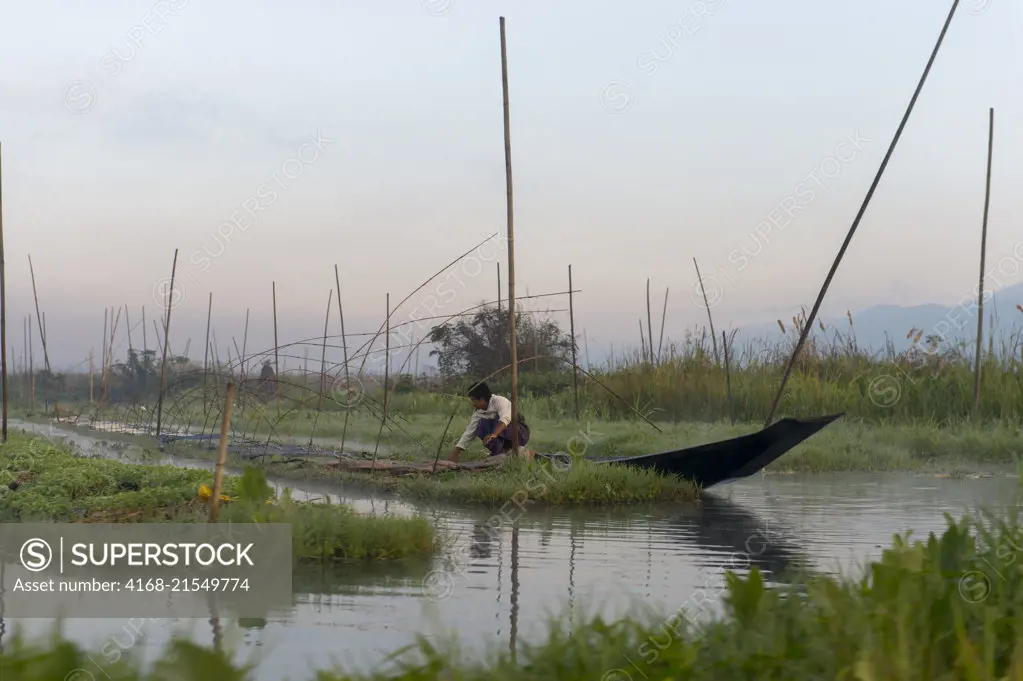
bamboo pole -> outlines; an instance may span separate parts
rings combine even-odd
[[[44,351],[44,362],[47,375],[51,373],[46,341],[45,330],[39,307],[37,291],[34,275],[34,269],[30,254],[28,258],[30,266],[30,272],[33,288],[33,293],[35,304],[37,320],[41,343]]]
[[[652,366],[655,362],[652,343],[652,321],[651,310],[650,287],[650,280],[648,277],[646,284],[646,304],[648,324],[647,329],[647,335],[649,347],[649,359]]]
[[[275,282],[272,282],[273,306],[274,337],[275,343],[274,349],[275,365],[275,377],[274,386],[276,399],[278,420],[281,416],[280,397],[280,386],[279,349],[277,317],[276,296],[276,287]]]
[[[212,291],[209,295],[207,324],[204,348],[204,365],[203,369],[204,377],[204,389],[203,393],[204,415],[207,411],[208,405],[208,373],[210,333],[212,309]]]
[[[648,357],[646,340],[644,334],[642,321],[639,317],[638,322],[641,344],[641,355],[642,361],[646,362]]]
[[[6,315],[7,311],[6,296],[5,257],[3,234],[2,170],[2,148],[0,148],[0,343],[3,347],[0,362],[2,366],[2,426],[0,434],[0,441],[7,443],[8,423],[8,402],[7,341]]]
[[[974,380],[974,399],[973,408],[975,417],[979,414],[980,402],[981,374],[982,366],[981,359],[983,328],[984,279],[985,269],[987,231],[989,210],[992,168],[994,122],[994,108],[989,108],[989,131],[985,196],[982,225],[980,268],[978,292],[978,317]]]
[[[334,264],[336,287],[338,295],[337,299],[341,331],[341,336],[345,377],[345,384],[346,396],[351,387],[350,380],[349,365],[345,330],[343,316],[342,298],[339,280],[338,266]],[[340,450],[343,454],[351,408],[346,397],[345,422],[343,428]]]
[[[722,344],[724,360],[726,383],[726,390],[731,422],[734,426],[735,420],[735,413],[732,390],[730,371],[730,356],[729,347],[725,330],[722,333]]]
[[[211,496],[208,523],[216,523],[219,509],[219,500],[222,488],[231,414],[235,392],[235,385],[233,381],[229,381],[226,388],[226,398],[220,436],[213,488]]]
[[[32,329],[31,320],[31,314],[28,317],[28,340],[29,368],[30,381],[29,379],[30,397],[30,407],[33,412],[35,411],[35,386],[34,363],[34,354],[31,329]]]
[[[696,258],[694,256],[693,260],[701,290],[707,312],[713,346],[714,356],[716,364],[720,364],[720,358],[716,341],[716,335],[714,329],[712,318],[711,307],[709,304],[702,277],[700,273]]]
[[[166,385],[166,371],[167,357],[169,345],[169,333],[173,303],[173,289],[176,273],[176,263],[179,249],[175,249],[171,276],[163,337],[163,349],[161,367],[161,376],[160,389],[157,407],[157,420],[156,435],[158,438],[161,433],[162,421],[162,407]]]
[[[512,432],[513,455],[517,456],[519,452],[518,423],[518,360],[516,328],[514,230],[513,176],[512,169],[508,74],[505,18],[499,16],[501,51],[504,133],[507,206],[508,281],[509,292],[508,301],[510,328],[511,373],[511,422],[514,426]]]
[[[126,303],[124,306],[126,321],[126,325],[128,342],[129,358],[130,358],[133,351],[133,345],[131,335],[131,327],[129,313],[129,309]]]
[[[959,4],[959,0],[954,0],[945,22],[903,117],[875,177],[830,269],[786,367],[779,387],[765,422],[765,427],[769,426],[773,421],[796,361],[805,343],[827,291],[841,261],[854,235],[895,149],[920,94]]]
[[[389,387],[389,369],[390,347],[390,313],[389,292],[386,295],[386,313],[385,358],[384,389],[381,424],[376,441],[371,467],[371,470],[375,473],[375,464],[382,432],[387,419]]]
[[[572,267],[569,263],[568,268],[569,298],[570,331],[572,342],[573,385],[575,414],[577,422],[580,417],[578,382],[578,374],[577,357],[576,338],[574,328],[574,306],[572,276]]]
[[[333,300],[333,290],[329,291],[327,310],[326,308],[322,350],[321,359],[320,386],[319,393],[318,410],[322,409],[323,400],[324,394],[327,390],[326,381],[326,364],[325,359],[327,344],[330,311]]]
[[[247,307],[245,325],[243,335],[243,341],[240,358],[242,374],[242,385],[245,386],[248,379],[248,368],[246,363],[247,341],[249,322],[249,315],[250,311]],[[239,405],[244,409],[246,391],[244,389],[239,396]]]
[[[666,313],[669,290],[667,287],[666,289],[663,309],[662,312],[662,318],[657,357],[658,363],[661,363],[661,356],[663,345],[664,334],[666,319]]]
[[[109,400],[109,380],[112,375],[113,353],[113,347],[117,326],[118,328],[121,310],[118,307],[118,313],[111,330],[107,355],[108,357],[108,382],[106,388],[105,400]],[[111,308],[111,313],[114,311]]]
[[[22,361],[22,368],[23,374],[29,371],[28,356],[29,348],[28,331],[30,324],[30,318],[26,316],[23,320],[23,341],[24,345]],[[30,371],[27,375],[28,380],[23,382],[23,386],[28,393],[31,393],[31,376]]]
[[[105,308],[104,329],[101,344],[102,361],[99,396],[102,401],[106,383],[107,361],[107,351],[106,353],[109,324],[112,320],[109,319],[109,309]]]

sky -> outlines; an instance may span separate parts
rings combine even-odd
[[[9,352],[23,357],[25,316],[35,316],[28,256],[32,262],[53,367],[82,367],[93,349],[98,367],[105,309],[126,307],[137,347],[145,308],[148,347],[155,346],[153,322],[162,313],[177,248],[170,348],[201,360],[209,302],[221,360],[243,343],[246,310],[250,316],[246,354],[273,349],[274,285],[280,345],[320,337],[338,265],[347,334],[374,332],[384,323],[388,293],[395,323],[421,339],[431,324],[409,320],[450,315],[498,296],[498,267],[506,298],[508,262],[499,17],[506,16],[514,202],[515,283],[518,295],[566,292],[572,265],[576,333],[595,363],[613,347],[637,344],[649,277],[656,333],[668,288],[665,335],[675,339],[705,320],[693,258],[699,263],[718,329],[776,319],[813,302],[901,120],[952,3],[926,0],[756,3],[745,0],[646,1],[642,3],[432,0],[375,3],[160,0],[39,1],[5,9],[0,26],[0,139]],[[990,107],[995,108],[995,147],[987,257],[990,289],[1021,282],[1023,195],[1023,123],[1023,46],[1017,40],[1023,5],[1006,0],[963,0],[895,153],[825,299],[824,314],[880,304],[956,303],[977,284]],[[567,295],[523,302],[568,328]],[[318,346],[290,348],[291,366],[320,361]],[[399,307],[398,303],[447,264],[470,250],[470,255]],[[128,344],[121,316],[114,357],[122,360]],[[336,298],[332,299],[328,334],[339,334]],[[43,355],[33,328],[36,364]]]

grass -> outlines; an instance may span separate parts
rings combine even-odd
[[[200,485],[213,486],[212,471],[145,465],[81,456],[65,447],[12,431],[6,444],[0,446],[0,522],[206,522],[209,507],[197,497]],[[274,495],[262,472],[249,468],[242,477],[224,476],[223,492],[239,500],[222,506],[221,521],[291,523],[295,563],[325,564],[419,558],[432,556],[439,547],[439,539],[427,519],[419,517],[363,516],[342,505],[294,502],[287,494],[269,505],[264,501]]]
[[[972,350],[911,328],[907,337],[915,342],[912,351],[871,354],[858,347],[851,321],[847,329],[821,327],[813,336],[797,362],[778,414],[810,416],[844,411],[845,417],[776,462],[769,471],[949,470],[964,466],[1009,463],[1023,451],[1023,339],[1018,335],[996,341],[992,328],[982,364],[982,389],[979,409],[974,410]],[[798,318],[778,323],[788,335],[777,346],[749,344],[729,349],[730,398],[724,363],[717,360],[708,334],[694,334],[668,345],[658,362],[625,353],[581,380],[579,420],[575,418],[571,373],[535,373],[526,364],[521,375],[520,408],[533,428],[530,446],[540,451],[580,451],[592,457],[646,454],[753,432],[763,424],[803,320]],[[354,396],[337,391],[320,400],[319,375],[282,379],[281,417],[274,399],[264,402],[249,394],[237,402],[231,421],[236,437],[266,437],[303,442],[312,436],[337,445],[344,434],[347,449],[374,450],[380,430],[382,389],[367,377],[361,383],[367,390]],[[461,396],[467,380],[450,381],[439,393],[416,389],[405,376],[388,399],[389,418],[379,443],[386,455],[432,461],[452,410],[457,415],[441,446],[444,457],[472,410]],[[165,401],[164,421],[210,432],[218,428],[220,406],[213,398],[205,405],[200,387],[174,389]],[[122,423],[155,424],[153,405],[131,404],[91,406],[70,392],[63,408],[74,403],[83,414]],[[506,377],[491,381],[495,390],[507,393]],[[200,385],[201,376],[174,385]],[[657,423],[660,433],[642,418]]]
[[[466,655],[453,642],[437,643],[421,637],[416,645],[395,654],[395,667],[368,676],[327,669],[316,674],[315,681],[424,681],[432,679],[543,681],[550,679],[618,681],[631,678],[703,680],[755,680],[818,681],[824,679],[867,681],[1023,681],[1023,572],[1020,562],[1022,524],[1014,509],[1006,520],[985,516],[950,522],[944,534],[916,542],[903,535],[857,578],[818,576],[795,579],[790,585],[769,589],[755,568],[746,578],[728,572],[723,613],[687,608],[672,612],[639,609],[633,617],[609,622],[592,616],[573,628],[566,621],[554,620],[544,641],[520,646],[515,656],[503,648],[487,655]],[[252,680],[252,670],[232,665],[223,653],[178,639],[145,675],[138,659],[124,659],[104,669],[116,681],[168,681],[187,678],[193,681]],[[66,678],[71,671],[91,668],[86,651],[56,635],[50,642],[29,642],[16,632],[0,662],[0,678],[35,681]]]

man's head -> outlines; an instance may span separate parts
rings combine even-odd
[[[473,385],[467,393],[474,407],[478,409],[485,409],[491,398],[492,394],[488,385],[484,382],[480,382]]]

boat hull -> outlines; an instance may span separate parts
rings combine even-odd
[[[759,471],[842,416],[838,414],[807,419],[785,418],[753,434],[688,448],[635,457],[624,457],[600,460],[599,462],[653,470],[664,475],[677,475],[694,482],[704,488],[749,476]]]

